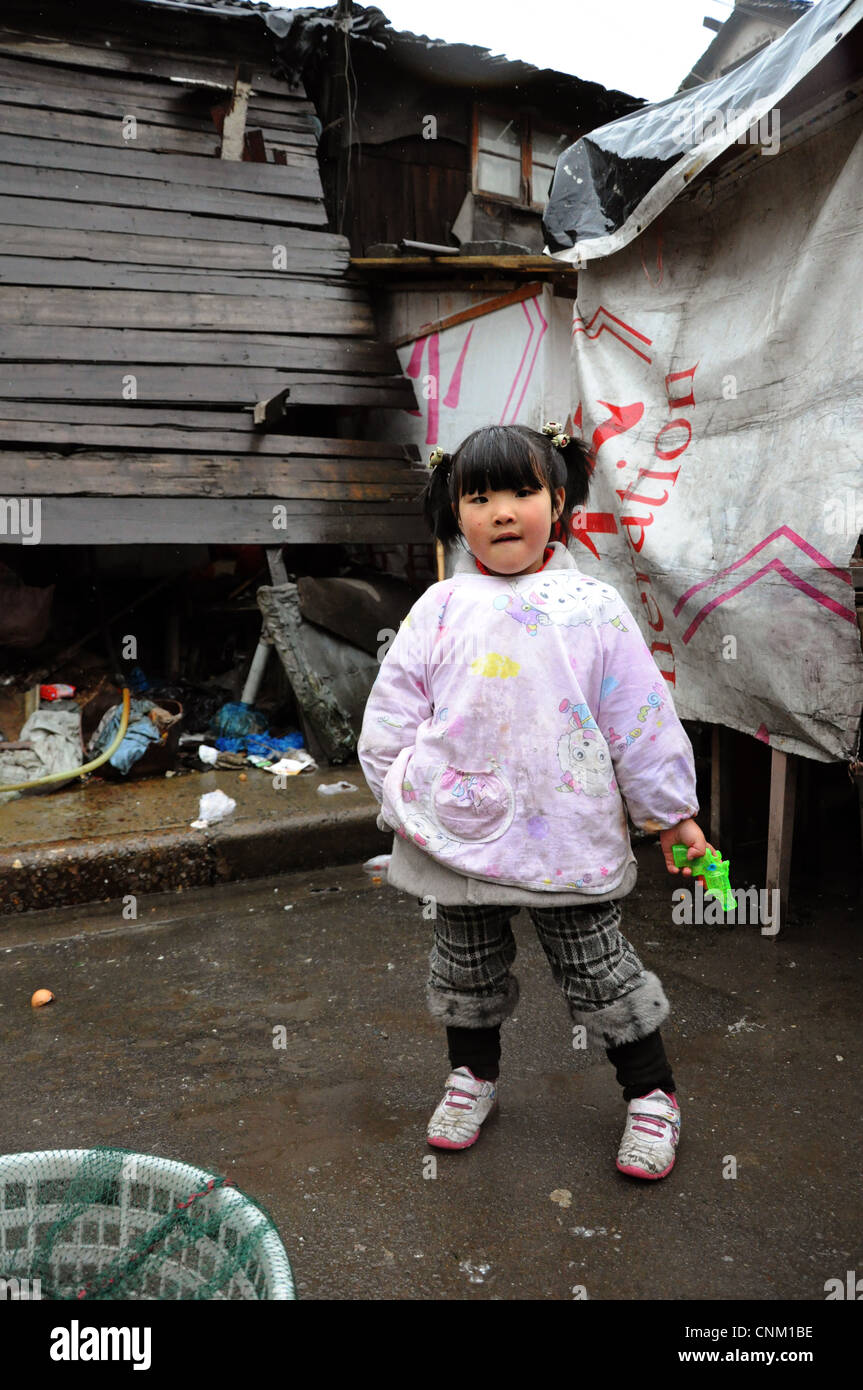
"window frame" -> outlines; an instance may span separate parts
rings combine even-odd
[[[537,203],[532,201],[533,161],[533,140],[535,132],[567,137],[567,143],[561,146],[561,152],[578,138],[573,132],[556,128],[549,120],[539,118],[534,108],[526,107],[515,110],[484,102],[474,102],[472,113],[470,184],[472,195],[528,212],[541,213],[547,205],[545,201]],[[487,115],[503,121],[516,123],[521,133],[520,197],[483,190],[479,185],[479,128],[481,115]]]

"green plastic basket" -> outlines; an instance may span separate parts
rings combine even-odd
[[[66,1149],[0,1156],[0,1277],[28,1278],[32,1294],[34,1276],[45,1275],[41,1297],[173,1300],[294,1300],[296,1296],[290,1263],[272,1221],[259,1206],[221,1178],[196,1167],[170,1159],[123,1150]]]

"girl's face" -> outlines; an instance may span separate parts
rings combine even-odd
[[[553,498],[548,488],[537,483],[527,487],[461,495],[458,516],[460,528],[474,556],[494,575],[513,577],[533,573],[541,568],[553,521],[563,507],[565,492],[563,486],[557,489]]]

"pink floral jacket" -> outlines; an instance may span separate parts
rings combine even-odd
[[[408,842],[454,873],[534,892],[610,897],[633,860],[623,800],[636,826],[652,831],[669,827],[698,812],[692,747],[673,707],[670,692],[628,608],[612,586],[581,573],[567,548],[557,543],[543,571],[511,580],[466,570],[431,586],[414,605],[386,653],[366,707],[358,753],[367,781],[382,806],[383,820]]]

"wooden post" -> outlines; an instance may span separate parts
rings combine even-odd
[[[772,749],[766,882],[767,891],[779,888],[780,918],[787,911],[789,903],[791,856],[793,836],[797,766],[794,756]]]
[[[721,792],[721,729],[719,725],[712,725],[711,730],[711,768],[710,791],[709,834],[710,841],[714,848],[718,848],[722,846],[721,823],[721,807],[722,803]]]
[[[241,65],[236,72],[231,106],[224,118],[222,129],[221,160],[242,161],[244,152],[246,119],[248,103],[251,92],[251,69]]]

